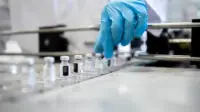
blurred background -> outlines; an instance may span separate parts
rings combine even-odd
[[[42,0],[44,1],[38,0],[0,0],[0,31],[9,30],[15,31],[24,30],[33,30],[38,29],[42,27],[55,27],[58,25],[64,25],[68,27],[78,27],[90,25],[95,24],[99,24],[101,11],[104,6],[109,0],[100,0],[102,1],[96,0]],[[150,17],[150,22],[191,22],[195,18],[199,18],[200,14],[200,0],[148,0]],[[70,52],[90,52],[93,50],[93,46],[90,43],[95,41],[96,37],[98,33],[93,31],[89,32],[82,32],[64,33],[63,37],[68,41],[67,45]],[[33,34],[29,35],[21,35],[6,37],[1,37],[2,41],[1,42],[1,49],[5,49],[6,43],[10,40],[17,42],[22,51],[27,52],[39,52],[41,49],[39,43],[40,38],[39,34]]]

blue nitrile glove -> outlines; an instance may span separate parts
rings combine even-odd
[[[116,46],[120,43],[124,46],[128,45],[134,37],[141,37],[145,30],[146,30],[148,21],[148,14],[147,7],[144,0],[116,0],[118,1],[109,2],[104,8],[102,12],[101,21],[101,23],[99,35],[96,41],[95,48],[95,52],[98,53],[104,53],[105,58],[111,58],[113,55],[113,51],[115,46]]]

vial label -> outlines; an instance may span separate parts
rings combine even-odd
[[[109,59],[107,64],[109,68],[111,65],[111,60],[110,61]]]
[[[74,72],[77,73],[78,73],[78,63],[74,63]]]
[[[69,76],[69,66],[63,66],[63,76]]]

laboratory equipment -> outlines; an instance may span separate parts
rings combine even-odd
[[[76,75],[77,74],[83,73],[84,70],[83,65],[83,56],[81,55],[75,55],[74,58],[73,67],[73,71]]]
[[[101,62],[102,62],[103,66],[103,69],[105,69],[111,66],[111,59],[109,59],[103,58]]]
[[[27,64],[26,65],[27,70],[26,74],[22,74],[21,77],[22,81],[21,82],[21,86],[20,84],[21,88],[21,92],[26,93],[35,91],[36,81],[37,81],[36,79],[37,75],[36,77],[37,74],[34,67],[35,61],[33,58],[27,58],[26,61]]]
[[[117,110],[122,110],[140,112],[146,112],[147,106],[150,112],[161,112],[167,110],[179,112],[182,112],[185,106],[187,107],[186,112],[192,111],[199,112],[199,107],[200,101],[198,91],[199,93],[199,82],[200,84],[199,75],[200,71],[195,69],[172,68],[142,67],[143,66],[138,67],[131,65],[114,73],[90,80],[85,83],[81,83],[77,85],[72,85],[69,87],[54,90],[53,92],[47,92],[47,93],[29,97],[29,99],[22,102],[18,102],[10,103],[1,102],[0,105],[1,112],[25,112],[29,111],[33,112],[38,111],[38,112],[43,111],[54,112],[59,109],[60,112],[65,112],[66,110],[73,111],[81,112],[84,108],[89,112],[99,111],[104,110],[114,112]],[[103,107],[101,101],[108,102]],[[132,62],[136,65],[141,63],[136,62]],[[156,95],[157,97],[153,97]],[[142,60],[139,61],[143,62]]]
[[[28,62],[27,67],[28,70],[27,71],[28,81],[27,79],[28,82],[28,84],[30,87],[34,87],[36,84],[36,72],[34,68],[35,60],[32,58],[28,58],[27,61]]]
[[[56,69],[54,63],[55,60],[54,57],[45,57],[44,60],[45,64],[43,68],[43,79],[45,84],[53,84],[55,82],[56,78]]]
[[[95,69],[94,65],[95,65],[93,56],[91,55],[93,54],[86,54],[85,60],[84,63],[84,68],[86,69],[83,71],[87,73],[88,71],[89,73],[94,72],[94,67]]]
[[[111,59],[108,59],[107,62],[107,66],[110,67],[111,67]]]
[[[35,72],[33,65],[34,67],[34,59],[32,58],[25,58],[24,60],[14,64],[18,67],[17,68],[27,67],[26,68],[26,72],[19,72],[15,75],[11,75],[9,74],[10,72],[3,74],[1,78],[0,84],[2,88],[0,89],[3,90],[7,90],[5,91],[15,88],[19,88],[19,86],[28,86],[32,87],[34,86],[36,82],[35,83],[36,79]],[[12,63],[11,66],[13,65]]]
[[[16,64],[12,64],[10,67],[10,73],[14,75],[16,75],[18,72],[18,66]]]
[[[113,111],[124,109],[123,107],[117,106],[121,101],[124,97],[126,103],[128,99],[123,96],[132,95],[128,97],[134,97],[134,104],[136,104],[136,108],[131,104],[126,107],[127,111],[131,111],[131,109],[138,111],[138,106],[139,110],[146,111],[147,108],[140,108],[141,107],[146,106],[139,101],[146,102],[151,102],[147,104],[148,110],[150,109],[158,111],[166,110],[165,106],[170,106],[171,111],[182,111],[185,106],[189,107],[188,111],[196,110],[198,112],[198,107],[199,103],[197,98],[189,99],[195,101],[185,101],[185,96],[189,96],[185,93],[193,93],[195,94],[188,97],[198,95],[198,87],[197,89],[198,81],[195,85],[193,80],[198,78],[199,70],[193,69],[172,69],[168,68],[146,67],[137,67],[133,66],[140,64],[136,62],[138,58],[140,62],[144,62],[144,60],[154,60],[177,61],[182,61],[180,62],[189,61],[187,62],[194,61],[200,62],[200,58],[196,57],[171,55],[143,55],[145,56],[137,55],[139,56],[134,56],[134,60],[130,60],[132,61],[134,65],[126,66],[126,68],[123,68],[122,63],[120,65],[120,61],[116,61],[119,69],[122,69],[118,72],[114,72],[106,76],[91,80],[85,83],[81,83],[77,85],[70,85],[70,88],[55,89],[55,91],[51,92],[46,92],[45,94],[32,96],[27,100],[23,102],[18,102],[13,105],[8,104],[0,106],[2,112],[10,111],[17,112],[17,111],[24,112],[28,110],[36,111],[47,110],[54,111],[58,109],[62,109],[61,111],[71,110],[80,111],[75,108],[74,109],[74,105],[78,105],[81,112],[85,106],[91,106],[88,110],[94,111],[94,109],[90,101],[94,101],[92,104],[97,104],[100,100],[113,103],[114,104],[108,107],[114,107]],[[168,96],[163,101],[163,97],[156,97],[155,102],[158,103],[151,105],[152,102],[145,95],[149,95],[149,92],[152,93],[149,90],[149,86],[155,87],[152,89],[156,90],[156,96],[163,96],[162,92],[166,85],[166,82],[169,87],[165,90],[170,89],[171,100],[169,97],[169,94],[163,94]],[[28,53],[14,54],[10,53],[10,55],[44,55],[44,53]],[[90,100],[88,104],[84,104],[88,95],[92,96]],[[180,93],[184,93],[184,95],[177,98],[176,94],[173,92]],[[107,102],[106,106],[97,107],[97,111],[100,109],[107,109]],[[62,53],[52,53],[52,55],[66,55],[64,52]],[[104,65],[103,64],[101,56],[99,56],[100,65]],[[9,93],[13,95],[17,92],[9,91],[4,94]],[[100,67],[103,74],[106,70],[104,68]],[[112,62],[115,57],[111,58],[111,68],[113,67]],[[92,90],[98,91],[95,94],[88,90]],[[21,91],[22,85],[19,83],[19,87],[21,87],[18,91]],[[176,85],[178,89],[174,90],[174,85]],[[24,93],[20,95],[23,97],[27,94]],[[116,60],[121,60],[121,58],[116,57]],[[155,91],[150,95],[155,96]],[[2,102],[1,98],[5,97],[0,95],[1,104]],[[96,56],[95,58],[95,69],[96,67]],[[189,88],[186,86],[190,86],[189,90],[184,90]],[[162,108],[157,108],[160,104]],[[27,69],[25,73],[29,74]],[[112,96],[114,95],[121,96],[123,97]],[[191,91],[191,88],[195,90],[196,91]],[[117,97],[120,102],[116,101]],[[122,58],[123,63],[126,62]],[[11,75],[16,79],[15,75]],[[155,81],[155,77],[159,79]],[[178,85],[177,81],[181,83]],[[180,85],[186,85],[187,85],[183,87]],[[34,110],[29,108],[36,108]],[[155,86],[155,83],[159,83]],[[117,92],[115,90],[117,86]],[[162,102],[156,102],[160,100]],[[22,106],[24,108],[18,108]],[[84,103],[81,104],[82,100]],[[33,80],[29,82],[34,82]],[[192,81],[192,84],[189,83]],[[66,79],[68,80],[68,76]],[[137,90],[139,87],[139,91]],[[147,90],[144,92],[142,91]],[[100,96],[105,95],[102,97]],[[49,108],[45,107],[51,107]]]
[[[96,53],[95,58],[95,69],[100,76],[103,72],[104,64],[104,63],[102,59],[102,54],[98,53]]]
[[[74,56],[73,65],[73,76],[74,74],[73,78],[77,84],[78,83],[82,80],[81,77],[82,77],[81,74],[82,76],[84,72],[84,68],[83,64],[84,64],[83,60],[83,56],[81,55],[76,55]]]
[[[32,58],[25,58],[25,59],[17,63],[16,64],[18,68],[22,67],[22,66],[27,68],[26,73],[20,74],[22,73],[19,73],[15,75],[5,75],[1,82],[1,87],[2,87],[0,91],[0,95],[1,99],[0,100],[7,101],[12,101],[12,99],[13,99],[17,100],[27,98],[25,97],[31,95],[29,94],[34,94],[36,93],[38,88],[36,88],[36,72],[34,67],[35,63],[35,60]]]
[[[116,67],[117,65],[118,58],[117,60],[118,57],[118,54],[115,52],[114,51],[114,55],[111,59],[111,66]]]
[[[60,61],[61,59],[60,70],[60,77],[64,77],[72,75],[71,74],[71,70],[70,72],[71,68],[69,62],[69,58],[70,60],[69,56],[61,56]]]

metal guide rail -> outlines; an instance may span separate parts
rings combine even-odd
[[[51,32],[56,32],[60,31],[69,32],[86,31],[98,31],[100,25],[93,25],[89,26],[76,28],[59,28],[51,29],[35,30],[29,30],[15,31],[1,32],[0,35],[3,36],[21,35],[30,34],[44,33]],[[149,23],[148,25],[148,29],[152,29],[169,28],[189,28],[200,27],[200,23],[183,22],[179,22],[175,23]]]
[[[189,61],[196,62],[200,62],[200,57],[192,57],[188,55],[164,55],[156,54],[154,55],[140,55],[132,57],[133,59],[148,60],[152,60],[165,61],[169,61],[186,62],[191,62]],[[83,55],[87,55],[84,53],[75,53],[59,52],[43,52],[41,53],[0,53],[0,55],[9,56],[29,56],[33,57],[44,56],[68,56]],[[13,62],[12,59],[9,63],[9,61],[4,61],[0,60],[0,64],[13,64],[11,63],[21,64],[23,65],[27,63],[25,61]],[[121,52],[116,54],[120,55],[127,54],[132,54],[129,52]],[[39,64],[44,63],[39,61],[36,63]],[[94,53],[93,55],[95,55]]]

